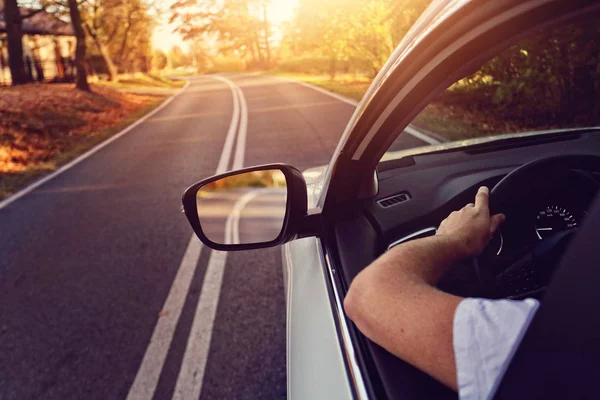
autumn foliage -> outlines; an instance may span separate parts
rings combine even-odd
[[[52,170],[61,162],[60,158],[80,148],[86,147],[104,138],[111,129],[117,128],[129,121],[132,116],[163,99],[159,97],[118,92],[109,88],[98,86],[93,87],[93,93],[74,90],[70,84],[56,84],[52,85],[26,85],[2,89],[0,100],[0,173],[0,183],[4,182],[5,178],[32,170]]]

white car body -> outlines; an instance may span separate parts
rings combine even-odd
[[[328,268],[319,237],[310,237],[289,242],[282,247],[284,285],[285,289],[287,317],[286,321],[287,343],[287,387],[288,399],[352,399],[352,390],[349,383],[344,357],[340,345],[330,298],[328,292]],[[322,191],[326,166],[311,169],[304,172],[307,185],[309,209],[315,207]]]

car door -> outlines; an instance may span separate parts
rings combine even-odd
[[[398,360],[364,338],[346,318],[341,307],[344,295],[356,271],[348,271],[350,264],[366,266],[374,255],[381,251],[380,245],[368,228],[350,231],[344,240],[352,244],[341,246],[340,234],[345,228],[342,221],[352,214],[353,204],[374,196],[378,190],[378,180],[372,176],[380,160],[390,146],[429,101],[459,79],[472,73],[488,60],[527,35],[571,16],[580,15],[599,6],[593,1],[562,2],[558,1],[514,1],[470,1],[435,3],[416,25],[421,31],[409,33],[377,77],[352,118],[334,155],[323,184],[324,188],[317,205],[322,211],[321,247],[326,258],[325,269],[328,280],[332,313],[335,319],[339,341],[346,364],[349,380],[355,396],[359,398],[400,398],[404,395],[429,398],[455,395],[436,382],[411,368],[400,368]],[[354,251],[362,246],[362,251]]]

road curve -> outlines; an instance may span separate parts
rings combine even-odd
[[[180,211],[180,194],[189,184],[216,173],[234,114],[236,98],[227,82],[209,77],[191,77],[189,86],[166,106],[125,135],[68,170],[0,210],[0,399],[124,399],[130,394],[159,319],[173,317],[172,310],[163,309],[191,240],[191,230]],[[180,378],[192,327],[212,326],[199,398],[284,398],[286,394],[285,375],[285,309],[279,249],[228,254],[217,296],[214,323],[194,322],[204,282],[212,252],[203,247],[192,255],[188,292],[182,296],[182,308],[164,358],[158,361],[154,399],[171,399]],[[236,153],[244,166],[282,161],[302,169],[328,162],[354,107],[306,86],[261,75],[235,74],[225,76],[242,93],[247,109],[247,133],[242,148],[235,142],[226,170],[235,163]],[[237,98],[240,115],[236,130],[239,134],[243,120],[241,97]],[[421,141],[411,138],[405,146],[422,145]]]

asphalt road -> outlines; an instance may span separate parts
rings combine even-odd
[[[158,112],[125,135],[78,164],[0,210],[0,399],[105,399],[150,398],[159,399],[199,397],[203,399],[265,399],[286,397],[285,362],[285,310],[280,252],[279,248],[227,254],[220,289],[216,291],[214,319],[193,321],[202,315],[201,292],[214,254],[206,247],[194,254],[190,228],[180,209],[181,194],[189,184],[216,173],[236,106],[233,94],[226,82],[209,77],[193,77],[188,87]],[[247,130],[243,166],[283,161],[302,169],[327,163],[355,107],[300,84],[254,75],[228,75],[229,79],[240,88],[247,103]],[[172,288],[184,263],[189,267],[189,291]],[[182,297],[181,317],[175,318],[177,310],[164,308],[167,297],[173,295]],[[185,352],[192,342],[207,348],[205,358]],[[169,337],[153,336],[160,320],[173,329]],[[187,374],[182,365],[204,365],[203,374]],[[407,135],[405,147],[424,144]],[[193,342],[200,331],[208,341]],[[232,153],[226,168],[236,164]],[[138,380],[143,383],[141,392],[133,383]],[[186,382],[191,376],[200,382]]]

